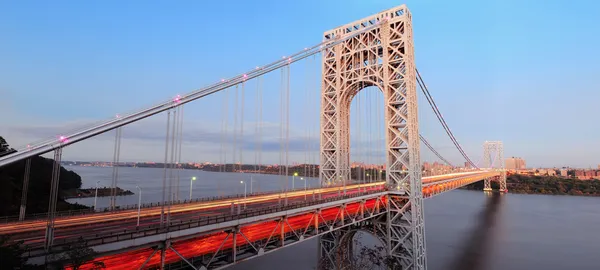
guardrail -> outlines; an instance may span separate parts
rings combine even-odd
[[[118,212],[130,210],[137,210],[138,206],[137,204],[129,204],[131,205],[119,206],[113,210],[107,207],[98,209],[95,211],[92,209],[86,209],[62,211],[56,212],[56,217],[62,217],[82,215],[99,213],[114,212]],[[206,197],[198,198],[191,200],[181,200],[175,201],[170,205],[177,205],[202,202],[224,200],[236,198],[243,198],[244,194],[234,194],[232,195]],[[48,217],[48,213],[40,213],[36,214],[27,215],[23,221],[19,221],[18,216],[10,216],[0,217],[0,223],[23,222],[45,219]],[[271,191],[257,192],[247,195],[247,197],[275,194],[281,193],[283,191],[278,190],[276,191]],[[463,176],[465,177],[454,178],[446,180],[430,182],[431,183],[423,183],[423,187],[444,182],[452,181],[464,178],[470,176]],[[140,206],[144,209],[155,207],[160,207],[162,204],[158,202],[156,203],[145,203]],[[305,188],[295,188],[297,189],[289,190],[288,192],[302,191]],[[309,190],[315,190],[320,188],[310,188]],[[329,186],[332,187],[343,187],[340,185],[338,186]]]
[[[117,206],[113,211],[108,207],[100,208],[95,211],[91,208],[85,209],[62,211],[57,211],[55,215],[58,217],[63,217],[112,212],[120,212],[130,210],[138,210],[138,204],[129,204],[131,205]],[[237,198],[239,199],[244,198],[244,194],[235,194],[231,195],[221,196],[204,197],[188,200],[183,200],[173,201],[172,206],[177,205],[202,202],[225,200]],[[38,213],[34,214],[26,215],[24,221],[19,221],[19,216],[8,216],[0,217],[0,223],[23,222],[46,219],[48,218],[48,213]],[[283,191],[278,190],[274,191],[255,192],[251,194],[247,194],[247,198],[257,196],[277,194],[281,193]],[[159,207],[162,205],[160,201],[155,203],[144,203],[140,205],[142,209],[155,207]],[[288,192],[303,191],[305,188],[297,188],[292,190],[288,190]],[[312,188],[306,190],[315,190],[321,188]],[[169,205],[168,202],[164,205]]]

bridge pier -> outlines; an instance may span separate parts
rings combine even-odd
[[[492,191],[491,186],[491,180],[490,178],[486,178],[485,180],[484,178],[484,187],[483,191],[485,192],[489,192]]]

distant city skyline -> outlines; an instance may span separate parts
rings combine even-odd
[[[0,30],[3,34],[0,67],[0,134],[15,148],[114,116],[145,107],[271,61],[320,42],[324,31],[400,4],[387,1],[290,1],[222,2],[181,2],[168,4],[159,2],[110,2],[80,3],[71,1],[46,3],[0,2]],[[595,13],[600,7],[600,3],[593,1],[564,2],[535,0],[525,1],[455,1],[451,2],[405,1],[413,16],[416,62],[448,124],[475,163],[481,164],[483,141],[503,140],[505,157],[518,156],[526,160],[530,167],[596,167],[600,161],[600,128],[593,124],[598,113],[596,102],[600,97],[600,85],[595,70],[600,58],[595,45],[600,42],[600,19]],[[306,145],[311,145],[311,160],[318,158],[318,106],[320,63],[320,58],[292,66],[291,89],[290,162],[304,162]],[[221,144],[225,133],[221,131],[223,92],[186,106],[182,161],[206,160],[217,162],[222,159]],[[164,153],[165,115],[160,115],[124,128],[121,161],[161,160]],[[378,91],[362,91],[361,140],[357,136],[356,116],[352,118],[353,161],[380,161],[383,157],[382,136],[365,126],[382,127],[376,119]],[[264,114],[263,161],[276,164],[279,158],[279,71],[264,78]],[[465,163],[445,134],[421,95],[419,101],[420,131],[439,152],[456,166]],[[64,149],[64,159],[87,160],[111,160],[114,132]],[[255,80],[247,84],[244,136],[239,137],[244,160],[253,161],[255,157]],[[437,161],[434,155],[422,146],[421,161]],[[562,17],[560,24],[549,24],[558,14]],[[235,95],[229,90],[229,105],[231,110]],[[518,6],[507,18],[506,7]],[[229,110],[230,133],[234,121]]]

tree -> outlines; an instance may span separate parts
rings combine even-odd
[[[8,236],[0,236],[0,260],[2,269],[23,269],[25,266],[25,260],[22,256],[23,251],[21,247],[22,242],[10,242]]]
[[[4,138],[0,136],[0,157],[6,155],[10,154],[11,153],[16,152],[14,149],[10,148],[9,144],[7,142]]]
[[[76,243],[63,247],[63,252],[53,256],[52,261],[64,264],[64,266],[70,266],[73,270],[77,270],[83,265],[89,262],[92,264],[92,269],[101,269],[106,267],[103,262],[96,261],[92,261],[97,254],[92,248],[88,247],[86,243],[81,236]]]

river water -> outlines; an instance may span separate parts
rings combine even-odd
[[[507,194],[503,195],[487,195],[479,191],[456,190],[425,200],[425,214],[428,266],[429,270],[517,270],[600,269],[600,198],[587,197]],[[244,186],[240,181],[250,182],[250,174],[215,173],[192,170],[181,170],[180,175],[181,199],[189,197],[189,182],[192,175],[198,178],[194,183],[193,198],[218,195],[244,193]],[[281,250],[231,267],[231,269],[280,269],[293,270],[314,269],[316,265],[317,244],[314,239]],[[118,197],[119,205],[138,203],[136,184],[143,188],[142,202],[157,202],[161,200],[163,170],[144,168],[119,168],[119,187],[133,191],[136,195]],[[83,179],[83,187],[94,187],[97,180],[100,186],[110,186],[112,168],[86,167],[66,167],[80,174]],[[277,190],[281,188],[279,175],[253,175],[253,191]],[[93,204],[93,198],[69,200],[89,205]],[[98,207],[108,206],[108,198],[99,198]],[[303,187],[304,181],[295,178],[295,188]],[[315,187],[318,183],[317,179],[310,179],[306,183]],[[291,188],[292,177],[287,181]]]

